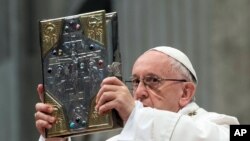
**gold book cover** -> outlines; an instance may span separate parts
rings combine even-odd
[[[107,13],[103,10],[92,12],[52,19],[43,20],[39,21],[39,30],[41,54],[42,66],[43,83],[45,91],[44,94],[44,102],[53,105],[55,110],[52,115],[56,117],[56,122],[51,129],[46,130],[46,137],[63,137],[84,134],[88,134],[103,131],[111,130],[123,127],[123,122],[115,110],[101,116],[95,110],[95,97],[100,88],[100,84],[105,77],[110,76],[116,76],[122,79],[121,70],[121,64],[120,53],[118,45],[118,31],[117,12]]]

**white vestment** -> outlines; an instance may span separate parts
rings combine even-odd
[[[206,111],[193,102],[189,104],[177,113],[167,111],[163,110],[158,110],[153,108],[147,107],[143,107],[142,103],[136,100],[136,105],[124,127],[121,133],[107,140],[108,141],[229,141],[229,124],[239,124],[238,120],[234,117],[222,114],[215,113]],[[39,141],[45,141],[41,136]]]
[[[137,101],[136,106],[133,111],[123,129],[120,134],[109,139],[106,141],[229,141],[229,124],[239,124],[238,120],[234,117],[226,115],[216,113],[208,112],[198,106],[196,103],[192,102],[182,109],[177,113],[166,111],[154,109],[149,107],[145,108],[141,103]]]

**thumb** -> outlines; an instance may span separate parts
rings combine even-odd
[[[41,101],[44,102],[44,89],[43,84],[38,84],[37,89],[38,94]]]

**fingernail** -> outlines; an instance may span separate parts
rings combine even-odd
[[[51,113],[53,112],[53,108],[52,107],[48,107],[48,112]]]
[[[50,121],[52,124],[55,120],[55,118],[53,117],[52,118],[51,116]]]
[[[48,127],[47,125],[48,129],[52,128],[52,125],[48,125]]]

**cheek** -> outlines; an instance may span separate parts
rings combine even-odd
[[[159,95],[153,95],[151,96],[151,100],[155,108],[165,110],[172,111],[176,111],[178,109],[179,105],[179,96],[175,93],[169,91],[168,93],[159,93]]]
[[[166,98],[161,95],[161,93],[155,94],[153,94],[151,93],[148,99],[148,100],[152,106],[153,107],[158,109],[162,109],[165,105],[166,107]]]

